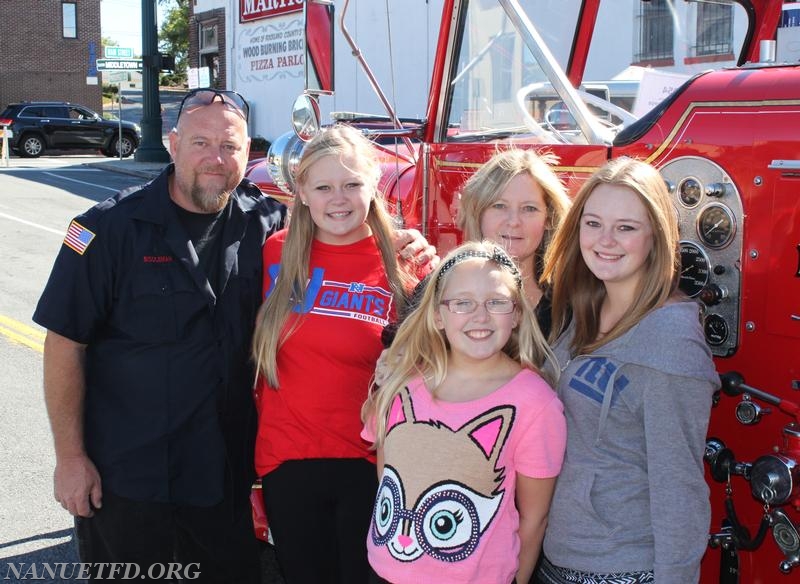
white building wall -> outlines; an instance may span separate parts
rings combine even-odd
[[[352,0],[345,21],[346,27],[357,43],[380,85],[400,116],[424,117],[430,79],[438,35],[443,0],[408,0],[389,2],[388,28],[385,2]],[[260,46],[281,40],[301,38],[296,31],[302,30],[302,11],[245,23],[239,23],[239,0],[196,0],[195,13],[222,7],[226,8],[226,53],[228,88],[240,92],[252,106],[251,134],[265,137],[271,141],[290,129],[290,118],[293,101],[304,90],[303,67],[299,65],[279,66],[277,56],[271,53],[261,54]],[[343,0],[336,0],[335,53],[335,96],[320,96],[320,105],[324,123],[330,123],[330,111],[354,111],[377,114],[386,113],[368,80],[356,61],[339,28]],[[263,42],[257,39],[266,37],[273,40]]]
[[[602,32],[593,40],[586,70],[586,78],[595,80],[610,79],[620,73],[619,63],[631,63],[637,48],[638,36],[638,23],[635,17],[640,0],[612,0],[603,4],[598,15],[597,30]],[[661,72],[682,74],[688,76],[710,69],[716,69],[735,66],[738,53],[747,31],[747,18],[741,6],[734,5],[733,34],[733,43],[735,58],[727,61],[709,61],[687,64],[686,59],[690,57],[691,45],[696,36],[697,5],[685,2],[674,2],[673,7],[674,11],[673,22],[674,30],[673,65],[657,68]]]
[[[386,3],[376,1],[351,2],[345,22],[346,27],[355,40],[387,98],[401,116],[424,117],[441,16],[442,0],[410,0],[389,3],[388,22]],[[373,113],[386,113],[380,101],[337,27],[335,42],[336,96],[321,98],[321,106],[329,111],[353,111]]]
[[[229,88],[236,90],[248,100],[252,108],[251,131],[252,136],[262,136],[271,141],[289,129],[292,102],[303,90],[303,68],[299,66],[278,66],[277,55],[268,52],[255,57],[246,57],[245,51],[251,48],[268,47],[278,41],[268,40],[291,32],[293,40],[297,38],[297,31],[302,31],[302,12],[244,23],[238,21],[238,0],[226,11],[228,38],[227,46],[228,80]],[[272,63],[273,69],[253,69],[265,63]]]
[[[193,10],[195,14],[201,13],[210,10],[226,6],[229,2],[225,0],[194,0]]]

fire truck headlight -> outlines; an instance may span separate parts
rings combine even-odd
[[[267,155],[268,170],[275,184],[282,190],[288,194],[293,194],[295,172],[303,150],[304,144],[294,132],[287,132],[276,139],[272,144]]]
[[[755,461],[752,466],[750,482],[752,495],[765,504],[774,505],[780,505],[785,503],[795,496],[800,476],[800,471],[796,461],[780,454],[762,456]]]

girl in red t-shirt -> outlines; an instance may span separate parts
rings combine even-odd
[[[296,173],[296,197],[289,228],[270,237],[264,245],[264,291],[266,298],[257,318],[253,354],[258,371],[256,392],[259,414],[255,464],[261,481],[265,507],[280,566],[286,583],[335,582],[357,584],[367,581],[368,568],[364,541],[377,484],[374,457],[360,435],[360,411],[382,347],[380,336],[384,327],[395,319],[398,303],[404,303],[405,291],[414,285],[412,262],[399,259],[394,247],[394,229],[382,194],[378,189],[380,170],[375,148],[359,131],[344,125],[324,130],[306,145]]]

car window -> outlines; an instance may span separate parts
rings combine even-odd
[[[44,108],[40,106],[30,106],[23,109],[20,113],[20,117],[28,117],[39,118],[44,117]]]
[[[94,119],[95,117],[93,113],[87,110],[81,108],[75,107],[69,108],[69,116],[71,119],[90,120]]]
[[[62,107],[54,106],[44,107],[44,116],[50,118],[58,118],[62,119],[69,118],[66,108]]]

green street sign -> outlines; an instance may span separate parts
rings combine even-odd
[[[96,67],[98,71],[142,71],[142,59],[96,59]]]
[[[111,46],[106,46],[104,49],[104,56],[107,58],[131,58],[134,56],[134,52],[132,48],[121,47]]]

